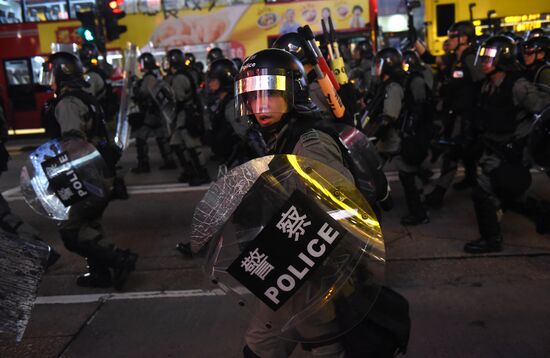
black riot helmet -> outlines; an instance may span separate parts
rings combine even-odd
[[[188,52],[184,54],[184,57],[185,65],[189,67],[193,67],[196,61],[195,55],[192,53]]]
[[[540,28],[535,28],[537,29],[530,30],[530,31],[526,33],[526,40],[536,37],[543,37],[547,36],[547,35],[544,29]]]
[[[295,32],[290,32],[281,36],[273,43],[272,48],[282,49],[292,54],[297,57],[299,61],[303,64],[311,64],[311,62],[307,55],[306,50],[307,43],[305,39],[299,34]]]
[[[81,62],[84,66],[88,67],[93,66],[97,66],[98,62],[99,52],[97,46],[93,43],[83,43],[78,51],[78,55]]]
[[[403,52],[402,57],[402,67],[405,72],[409,73],[415,71],[420,71],[424,70],[422,62],[417,52],[411,50],[407,50]]]
[[[402,56],[400,51],[394,48],[389,47],[381,50],[377,53],[375,57],[374,62],[372,69],[372,73],[374,76],[381,77],[384,75],[392,76],[397,73],[401,69],[402,63]]]
[[[225,57],[222,50],[220,48],[216,47],[210,49],[207,54],[207,63],[209,64],[214,61],[221,58],[225,58]]]
[[[550,105],[537,116],[536,119],[528,138],[528,150],[531,157],[536,165],[548,170],[550,169]]]
[[[373,50],[371,42],[368,40],[362,40],[358,42],[357,42],[354,47],[353,52],[359,52],[361,58],[371,59],[373,56]]]
[[[144,52],[146,53],[141,54],[138,59],[139,65],[141,71],[152,70],[158,69],[158,65],[157,65],[155,57],[150,53],[148,52]]]
[[[235,89],[237,116],[241,117],[251,115],[265,113],[287,113],[292,111],[297,105],[310,102],[309,98],[303,65],[295,56],[286,51],[279,49],[264,49],[246,58],[235,80]],[[271,107],[272,99],[278,102],[279,106]]]
[[[494,66],[496,70],[505,71],[512,71],[516,69],[516,49],[514,40],[506,36],[498,35],[490,38],[481,45],[478,50],[474,65],[489,64]]]
[[[466,36],[467,38],[467,44],[469,44],[476,38],[475,28],[471,21],[460,21],[453,24],[448,30],[448,37],[451,38]]]
[[[40,74],[40,83],[43,85],[51,86],[54,80],[58,90],[65,86],[78,87],[89,87],[90,85],[83,79],[83,68],[79,59],[73,54],[65,52],[58,52],[49,56],[47,61],[43,63],[42,71]]]
[[[543,59],[537,59],[534,61],[546,61],[550,59],[550,38],[543,36],[535,36],[537,37],[532,37],[528,40],[523,43],[521,47],[523,54],[535,54],[536,57],[542,51],[545,55]]]
[[[174,68],[178,70],[180,70],[184,68],[185,64],[185,59],[184,55],[182,51],[178,49],[173,49],[169,51],[168,50],[166,58],[168,63],[168,67],[170,68]]]
[[[237,75],[238,71],[233,61],[225,58],[223,58],[214,61],[210,64],[206,73],[206,79],[207,83],[212,80],[219,80],[219,89],[216,91],[226,91],[232,93],[234,89],[235,79],[236,74]]]

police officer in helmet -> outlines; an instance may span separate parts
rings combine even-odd
[[[196,85],[185,65],[185,57],[182,51],[178,49],[173,49],[167,52],[168,63],[170,71],[170,75],[168,81],[174,93],[176,102],[176,115],[175,126],[171,138],[170,143],[183,167],[183,171],[177,181],[186,182],[193,186],[200,185],[210,182],[208,173],[205,167],[205,159],[202,150],[202,144],[201,137],[204,133],[204,121],[201,102],[198,96]]]
[[[476,52],[473,44],[476,38],[474,25],[468,21],[460,21],[453,24],[448,31],[448,48],[454,55],[454,60],[448,71],[448,76],[442,89],[443,97],[443,129],[446,139],[450,139],[456,145],[444,154],[440,177],[436,180],[434,190],[426,196],[425,204],[432,208],[437,209],[442,206],[443,198],[457,172],[458,162],[462,160],[465,170],[465,176],[463,180],[453,185],[456,190],[461,190],[469,188],[475,185],[477,172],[476,160],[479,154],[476,150],[476,140],[473,128],[473,109],[479,90],[479,85],[484,76],[479,67],[474,65]],[[436,59],[427,51],[424,45],[417,41],[414,46],[426,63],[435,63]]]
[[[523,61],[526,67],[525,74],[526,79],[538,85],[542,89],[550,93],[550,65],[548,62],[550,59],[550,38],[543,36],[532,37],[521,45],[521,49],[522,51]]]
[[[71,53],[59,52],[50,56],[44,64],[43,69],[42,83],[50,85],[57,97],[57,102],[54,109],[55,117],[59,126],[57,138],[68,138],[72,136],[83,138],[95,146],[104,158],[110,173],[105,179],[108,183],[112,183],[117,155],[108,137],[101,108],[94,97],[83,90],[90,86],[83,78],[83,71],[81,62]],[[135,267],[137,255],[127,250],[120,250],[105,238],[101,225],[101,217],[108,204],[108,198],[102,202],[91,206],[77,218],[70,216],[68,220],[60,224],[60,234],[66,248],[71,251],[85,258],[88,265],[88,273],[78,277],[76,284],[87,287],[108,287],[114,285],[116,289],[121,287]]]
[[[311,128],[320,115],[313,111],[308,94],[303,66],[297,58],[285,51],[278,49],[266,49],[252,55],[245,60],[236,78],[236,101],[237,115],[249,118],[259,129],[266,145],[266,154],[294,154],[321,161],[339,171],[352,180],[352,176],[344,166],[342,154],[337,144],[331,136]],[[282,340],[270,329],[253,319],[245,336],[245,357],[266,357],[292,351],[297,343]],[[343,349],[338,342],[330,344],[335,357],[343,353]],[[314,351],[323,349],[323,347],[315,347]]]
[[[527,136],[531,126],[530,121],[532,114],[541,110],[546,102],[533,89],[533,85],[523,78],[516,62],[516,50],[514,40],[505,36],[494,36],[489,39],[479,48],[475,63],[480,65],[486,77],[481,89],[479,101],[476,107],[476,118],[481,134],[481,141],[483,145],[483,154],[479,162],[483,172],[478,179],[472,195],[476,217],[481,238],[466,244],[464,250],[469,253],[484,253],[501,251],[502,235],[499,220],[502,215],[502,205],[510,201],[519,201],[532,182],[528,166],[524,159],[524,152]]]
[[[149,148],[147,141],[149,137],[155,137],[160,153],[164,163],[159,169],[163,170],[176,169],[177,167],[173,159],[169,146],[168,134],[165,120],[160,113],[160,109],[151,96],[152,91],[157,85],[160,80],[159,68],[154,57],[151,53],[146,52],[139,56],[138,61],[142,77],[136,84],[136,88],[134,92],[134,99],[138,104],[143,116],[143,123],[136,128],[133,128],[135,132],[137,156],[138,165],[130,171],[137,174],[148,173],[151,171],[149,160]]]
[[[218,59],[225,58],[225,56],[222,50],[218,47],[213,47],[215,48],[210,49],[207,54],[207,63],[208,65],[214,61]]]

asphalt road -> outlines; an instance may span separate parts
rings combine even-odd
[[[13,210],[27,222],[39,229],[43,238],[60,252],[62,257],[44,276],[30,323],[21,343],[0,339],[0,357],[238,357],[243,344],[243,333],[247,325],[242,309],[231,299],[206,280],[200,260],[185,260],[174,248],[177,243],[187,239],[194,207],[204,193],[207,187],[191,188],[174,182],[178,171],[155,172],[144,175],[126,174],[131,193],[129,201],[113,201],[105,213],[104,228],[109,237],[118,247],[129,247],[140,255],[136,270],[121,291],[81,288],[75,285],[75,277],[85,270],[84,261],[63,248],[54,223],[33,213],[17,193],[18,171],[30,143],[13,143],[10,148],[13,156],[9,172],[2,175],[0,185]],[[399,226],[399,218],[405,210],[400,184],[392,181],[396,207],[384,216],[382,224],[386,248],[386,283],[410,300],[412,327],[408,357],[550,357],[550,235],[538,236],[531,221],[512,213],[505,213],[504,220],[505,246],[503,252],[493,255],[473,256],[462,253],[462,244],[479,236],[469,193],[451,191],[442,210],[430,213],[432,223],[412,228]],[[535,174],[533,193],[550,199],[550,189],[547,176]],[[126,172],[134,162],[135,148],[131,147],[122,160]],[[154,144],[151,151],[155,169],[160,163]],[[298,348],[292,357],[309,357]]]

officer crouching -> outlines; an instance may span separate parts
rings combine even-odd
[[[120,155],[111,143],[105,127],[105,119],[101,107],[93,96],[87,93],[82,89],[90,85],[83,80],[83,69],[80,60],[70,53],[59,52],[50,56],[44,64],[43,70],[42,83],[50,86],[54,90],[57,100],[53,110],[58,126],[54,137],[64,139],[74,137],[84,139],[93,145],[101,154],[107,165],[108,169],[106,180],[111,187],[114,178],[115,164]],[[59,231],[66,249],[79,255],[87,260],[88,272],[77,278],[77,285],[87,287],[110,287],[121,288],[134,268],[138,255],[127,250],[120,250],[105,238],[101,224],[101,218],[109,202],[108,197],[80,211],[77,218],[71,210],[68,220],[61,222]]]

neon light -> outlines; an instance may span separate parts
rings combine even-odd
[[[33,128],[31,129],[16,129],[18,130],[10,129],[8,130],[8,134],[11,135],[21,135],[36,134],[40,134],[45,133],[45,129],[43,128]]]

